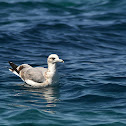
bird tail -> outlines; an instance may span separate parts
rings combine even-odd
[[[18,76],[19,76],[19,71],[17,69],[18,66],[12,62],[9,61],[9,63],[12,68],[9,68],[9,70]]]

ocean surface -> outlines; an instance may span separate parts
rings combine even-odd
[[[0,0],[0,126],[126,126],[126,0]],[[18,65],[25,63],[29,64],[35,67],[40,66],[47,67],[47,56],[53,53],[58,54],[65,62],[64,64],[60,63],[58,65],[58,69],[60,76],[60,81],[58,86],[52,86],[44,88],[36,89],[24,86],[23,81],[8,70],[9,66],[8,61],[12,61]]]

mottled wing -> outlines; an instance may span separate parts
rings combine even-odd
[[[44,73],[48,70],[46,68],[38,67],[39,68],[35,67],[37,68],[32,68],[28,69],[25,73],[24,71],[24,75],[22,76],[24,76],[24,80],[31,80],[35,82],[40,83],[44,82],[45,80]]]

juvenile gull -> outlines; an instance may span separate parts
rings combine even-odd
[[[54,54],[52,54],[48,57],[47,61],[48,65],[48,68],[40,67],[34,67],[34,68],[31,66],[27,64],[23,64],[19,66],[15,65],[13,62],[9,62],[9,63],[12,68],[8,69],[12,72],[18,76],[26,83],[34,87],[43,87],[54,84],[58,82],[57,64],[57,62],[65,62],[61,59],[59,59],[58,55]]]

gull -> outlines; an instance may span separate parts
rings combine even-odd
[[[16,75],[20,77],[24,82],[31,86],[36,87],[44,87],[58,83],[59,78],[57,70],[57,63],[59,62],[63,62],[63,63],[65,62],[61,59],[58,58],[60,57],[56,54],[53,54],[49,55],[49,56],[47,60],[48,68],[40,67],[33,67],[27,64],[23,64],[18,66],[14,64],[15,63],[9,61],[9,63],[12,68],[8,69]]]

